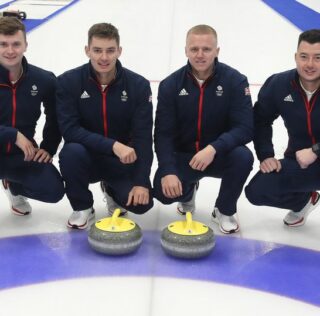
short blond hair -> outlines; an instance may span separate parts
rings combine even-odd
[[[211,34],[216,38],[217,41],[217,33],[215,29],[208,25],[202,24],[192,27],[187,33],[186,39],[191,34]]]

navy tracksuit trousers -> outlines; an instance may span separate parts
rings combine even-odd
[[[49,203],[55,203],[62,199],[64,195],[64,186],[62,178],[60,174],[53,164],[49,163],[42,163],[30,161],[24,161],[24,155],[20,154],[4,155],[0,155],[0,179],[5,179],[9,181],[10,185],[10,190],[13,195],[21,195],[36,200]]]
[[[147,212],[153,205],[153,199],[150,191],[149,204],[145,205],[130,206],[126,206],[129,193],[134,185],[133,180],[133,172],[134,164],[122,164],[117,157],[88,151],[83,145],[76,143],[66,143],[60,153],[60,169],[66,184],[66,193],[73,210],[84,210],[92,207],[94,202],[92,193],[89,189],[89,184],[101,181],[105,181],[108,188],[108,192],[118,205],[134,213],[141,214]]]
[[[188,165],[194,154],[190,153],[176,153],[176,166],[178,171],[177,175],[182,184],[183,195],[177,198],[171,199],[164,196],[162,192],[161,182],[162,174],[160,169],[157,170],[154,180],[154,197],[164,204],[170,204],[174,202],[188,202],[192,197],[194,186],[199,180],[205,177],[221,178],[221,183],[219,193],[215,203],[215,206],[219,208],[220,212],[229,216],[234,214],[237,210],[237,202],[247,178],[253,166],[253,156],[250,150],[245,146],[238,146],[228,153],[224,155],[217,155],[212,163],[203,171],[198,171],[193,169]]]
[[[310,198],[312,192],[320,189],[320,164],[318,160],[305,169],[301,168],[296,160],[292,158],[286,158],[280,160],[282,168],[281,168],[280,172],[264,173],[259,171],[251,180],[245,189],[246,196],[251,203],[255,205],[262,205],[286,209],[296,212],[300,211],[307,203]]]

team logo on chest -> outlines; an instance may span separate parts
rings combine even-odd
[[[216,89],[216,95],[218,96],[222,96],[223,94],[223,87],[220,85],[218,85]]]
[[[30,92],[32,96],[36,96],[38,93],[38,89],[36,85],[34,85],[36,84],[32,85],[31,90]]]
[[[124,90],[123,89],[121,96],[121,101],[126,102],[128,98],[127,92]]]

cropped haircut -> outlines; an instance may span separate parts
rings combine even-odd
[[[17,33],[18,31],[22,31],[25,41],[26,39],[26,30],[24,25],[18,18],[12,17],[1,17],[0,20],[0,34],[7,35],[13,35]]]
[[[217,33],[215,29],[208,25],[202,24],[192,27],[187,33],[187,37],[186,35],[187,39],[189,35],[192,34],[202,35],[207,34],[213,34],[217,41]]]
[[[302,41],[304,41],[310,44],[320,43],[320,29],[312,29],[310,30],[304,31],[304,32],[300,34],[298,41],[298,48]]]
[[[98,23],[91,26],[91,27],[88,32],[88,44],[89,46],[91,42],[93,37],[112,39],[114,39],[119,47],[120,43],[120,38],[118,30],[116,27],[109,23]]]

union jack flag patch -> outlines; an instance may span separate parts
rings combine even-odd
[[[251,95],[250,90],[249,86],[248,88],[247,86],[244,90],[246,96],[250,96]]]

